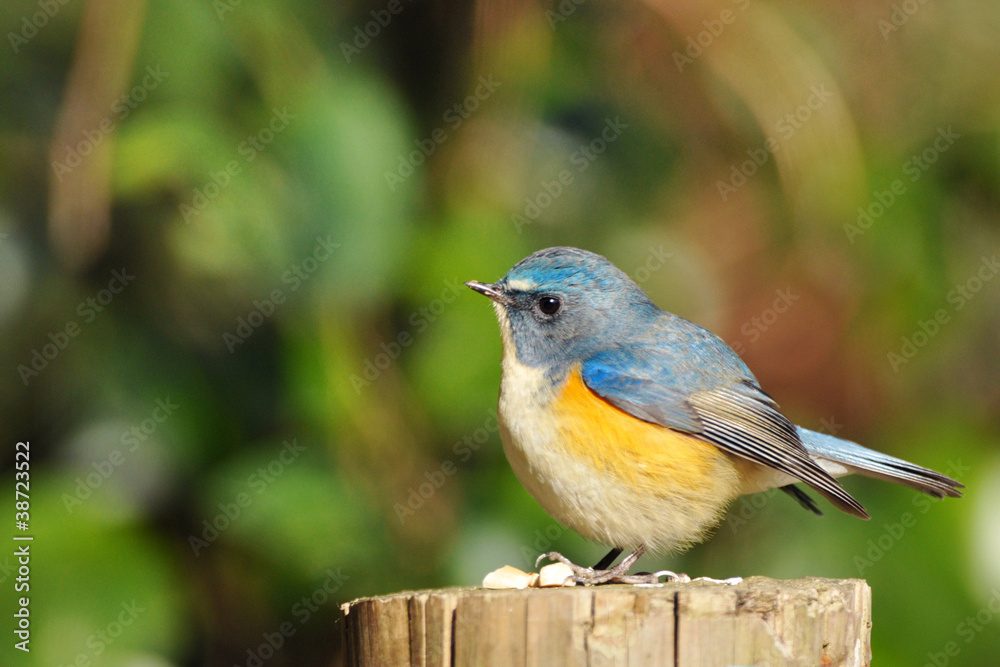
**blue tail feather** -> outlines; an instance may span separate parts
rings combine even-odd
[[[961,483],[943,474],[883,453],[866,448],[856,443],[806,429],[800,427],[796,427],[803,444],[809,453],[816,457],[841,464],[850,472],[905,485],[937,497],[962,497],[959,489],[965,487]]]

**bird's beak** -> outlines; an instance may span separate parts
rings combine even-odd
[[[476,281],[469,281],[464,283],[467,287],[488,297],[495,302],[499,303],[506,306],[513,305],[513,300],[500,288],[494,284],[486,284]]]

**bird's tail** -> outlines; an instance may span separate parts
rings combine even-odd
[[[961,483],[943,474],[891,456],[865,448],[855,443],[824,434],[796,427],[801,440],[806,449],[826,471],[836,478],[847,474],[857,474],[905,485],[936,497],[962,497],[960,489],[965,487]]]

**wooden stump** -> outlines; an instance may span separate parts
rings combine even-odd
[[[620,665],[688,667],[779,666],[814,667],[831,665],[866,666],[870,664],[871,590],[864,581],[815,578],[782,581],[755,576],[736,586],[699,582],[651,587],[614,586],[511,590],[456,588],[410,592],[361,599],[342,605],[344,642],[348,665],[410,665],[422,667],[476,665]]]

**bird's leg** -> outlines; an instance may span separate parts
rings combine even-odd
[[[623,548],[615,547],[597,563],[593,568],[595,570],[605,570],[616,560],[623,550]]]
[[[624,580],[628,572],[636,562],[645,552],[645,546],[640,545],[636,550],[627,556],[619,563],[615,566],[595,573],[589,580],[578,577],[574,578],[580,583],[589,584],[593,585],[607,582],[636,583]]]

